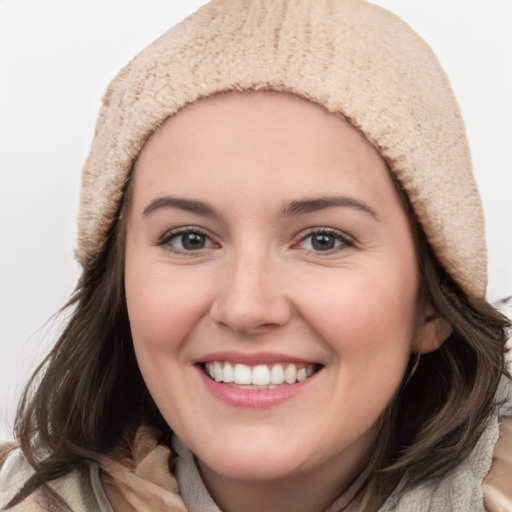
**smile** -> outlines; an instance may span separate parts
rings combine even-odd
[[[203,370],[206,375],[216,382],[221,383],[230,384],[243,389],[273,389],[282,386],[292,385],[304,381],[310,377],[319,369],[319,365],[303,363],[296,363],[288,362],[269,364],[248,365],[240,363],[233,363],[225,361],[211,361],[203,364]]]

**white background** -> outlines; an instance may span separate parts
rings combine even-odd
[[[78,1],[0,0],[0,441],[9,439],[17,400],[27,377],[52,344],[62,318],[48,321],[64,304],[72,291],[79,271],[73,255],[80,170],[87,153],[102,95],[108,83],[122,66],[141,49],[171,26],[205,2],[198,0]],[[512,0],[376,0],[375,2],[399,14],[430,43],[449,75],[466,121],[476,175],[484,202],[489,250],[489,300],[495,300],[512,294],[512,99]]]

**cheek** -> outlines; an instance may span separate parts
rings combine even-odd
[[[383,264],[372,271],[362,267],[340,270],[337,279],[326,280],[322,287],[323,292],[319,294],[318,289],[300,292],[302,297],[310,297],[302,302],[302,311],[319,336],[333,351],[341,366],[349,368],[349,374],[355,379],[360,379],[361,374],[371,377],[375,371],[383,378],[387,376],[394,382],[400,379],[410,354],[412,341],[414,336],[416,319],[417,274],[413,264],[394,272],[391,266]]]
[[[186,272],[180,272],[171,273],[165,265],[152,267],[150,272],[145,272],[141,266],[131,265],[127,261],[126,272],[126,293],[128,312],[134,345],[139,354],[143,350],[150,352],[156,356],[160,353],[178,350],[188,334],[200,320],[207,308],[207,298],[204,287],[200,285],[201,280],[191,280],[186,278]]]

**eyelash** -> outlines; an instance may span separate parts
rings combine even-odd
[[[321,254],[331,254],[336,253],[348,247],[353,247],[355,242],[335,229],[329,228],[311,228],[304,233],[302,233],[298,241],[293,244],[291,248],[295,248],[313,236],[325,236],[333,238],[335,243],[339,242],[338,246],[325,250],[305,249],[308,253]],[[179,254],[186,254],[199,253],[204,249],[208,249],[212,247],[203,247],[196,249],[175,248],[171,243],[173,239],[189,234],[199,235],[205,238],[209,244],[215,245],[215,243],[207,232],[200,228],[192,226],[177,229],[168,232],[158,241],[157,245],[164,247],[172,252]]]
[[[321,235],[331,237],[334,239],[335,243],[340,242],[338,246],[330,249],[325,250],[305,249],[308,253],[321,254],[333,254],[345,249],[348,247],[354,247],[355,245],[354,241],[340,232],[332,228],[312,228],[303,233],[302,233],[298,241],[292,247],[296,247],[310,238],[316,235]]]
[[[172,252],[179,254],[189,254],[202,252],[202,249],[208,249],[211,247],[204,247],[194,250],[180,249],[175,247],[171,244],[172,240],[183,236],[189,234],[199,235],[205,238],[207,242],[213,245],[217,245],[212,239],[211,235],[202,229],[194,226],[189,227],[179,228],[168,232],[158,241],[157,245],[161,246]]]

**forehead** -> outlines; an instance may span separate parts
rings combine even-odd
[[[353,127],[341,114],[328,112],[324,107],[297,95],[271,91],[230,91],[201,99],[184,107],[175,115],[165,121],[161,127],[154,132],[140,154],[145,152],[148,145],[154,145],[154,140],[163,137],[175,137],[180,144],[197,143],[208,133],[208,140],[221,144],[223,137],[229,136],[231,143],[238,134],[238,143],[242,145],[242,139],[251,134],[251,144],[260,143],[270,147],[273,138],[275,143],[286,146],[295,139],[306,137],[310,138],[316,133],[323,137],[330,132],[338,132],[342,129],[370,147],[363,134]]]
[[[286,192],[298,196],[324,195],[330,193],[368,194],[378,200],[389,198],[396,201],[396,195],[385,163],[374,147],[369,144],[362,133],[343,118],[308,100],[291,94],[258,91],[254,92],[230,92],[200,100],[186,107],[163,124],[148,141],[138,157],[134,171],[135,188],[143,188],[144,194],[158,194],[203,195],[202,199],[213,198],[218,191],[235,193],[238,197],[247,199],[258,194],[269,203],[275,194]]]

